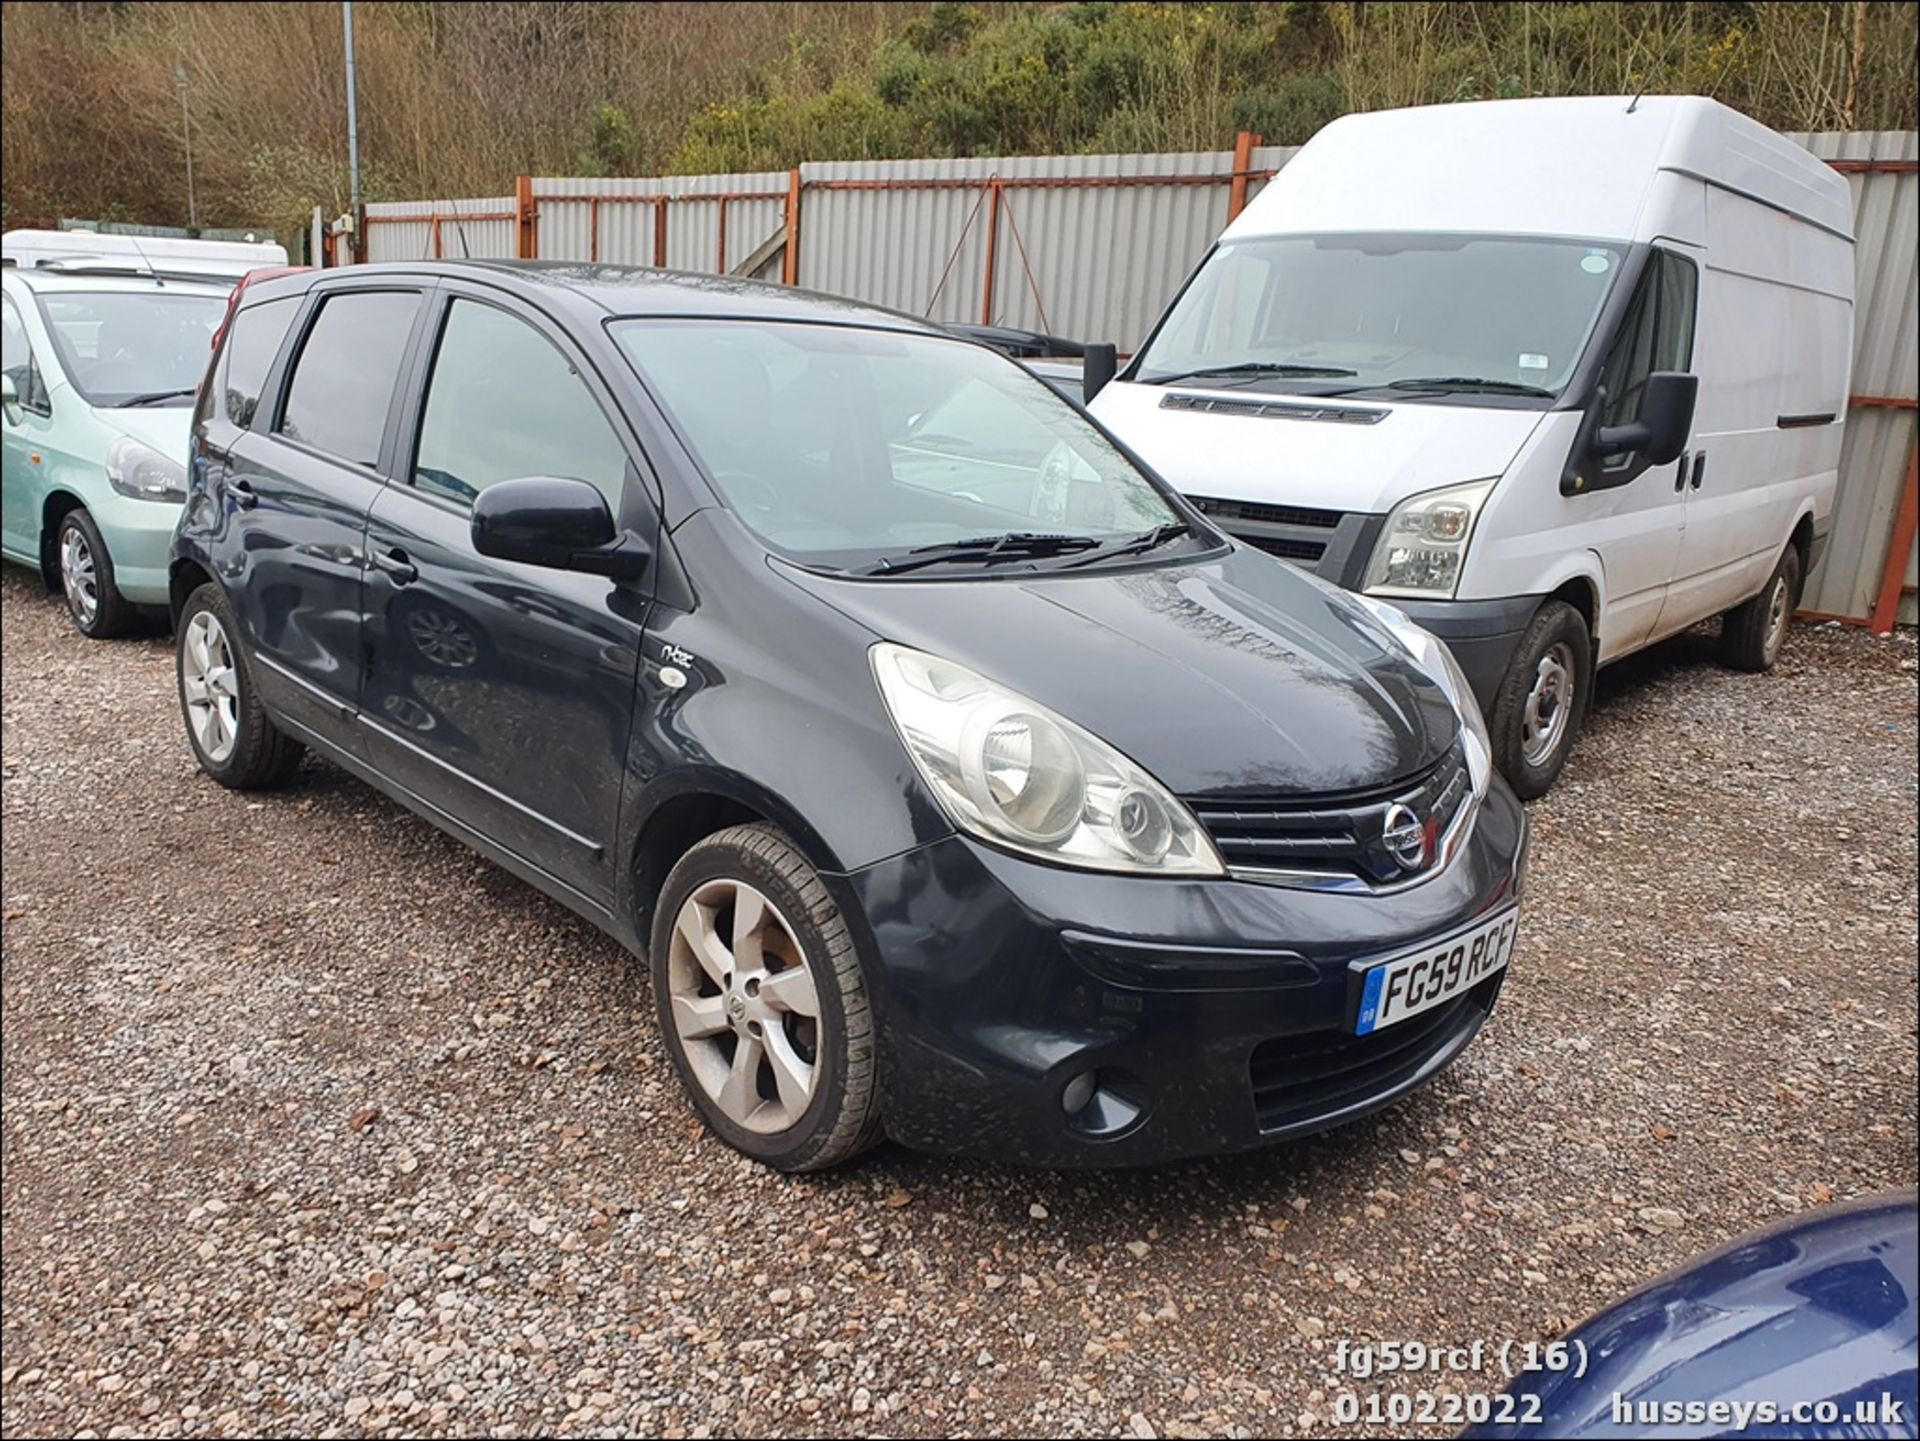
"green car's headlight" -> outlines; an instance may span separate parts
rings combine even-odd
[[[183,465],[133,437],[123,437],[113,443],[108,453],[105,469],[110,484],[115,491],[130,498],[178,504],[186,498],[186,472]]]

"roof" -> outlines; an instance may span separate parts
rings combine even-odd
[[[1746,194],[1845,237],[1851,237],[1851,201],[1845,180],[1804,148],[1716,101],[1690,96],[1522,98],[1345,115],[1319,131],[1228,229],[1227,237],[1306,232],[1435,231],[1575,236],[1618,241],[1650,240],[1662,213],[1647,212],[1656,177],[1665,170]]]
[[[600,315],[625,316],[733,318],[839,324],[947,335],[945,329],[917,317],[823,293],[778,284],[702,273],[562,261],[465,259],[371,264],[351,268],[352,275],[448,276],[540,292],[547,304],[584,307]],[[248,298],[272,296],[278,280],[248,287]],[[309,272],[306,281],[346,274],[341,269]]]
[[[171,293],[224,298],[234,288],[231,280],[145,273],[118,269],[55,269],[8,266],[3,273],[17,279],[35,293],[46,294],[111,291],[148,292],[158,289]]]

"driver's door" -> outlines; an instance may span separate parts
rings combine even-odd
[[[46,453],[53,424],[47,388],[21,312],[11,293],[0,300],[0,330],[4,352],[0,362],[15,389],[17,409],[0,421],[0,525],[5,552],[18,560],[37,564],[39,556],[39,517],[45,488]]]
[[[417,797],[603,906],[614,896],[615,838],[642,629],[651,587],[482,557],[469,534],[472,499],[489,484],[535,474],[583,479],[601,489],[616,517],[653,540],[658,516],[607,394],[583,357],[545,318],[513,301],[447,283],[410,399],[398,480],[384,489],[369,512],[361,716],[371,762]]]

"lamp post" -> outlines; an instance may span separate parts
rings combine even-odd
[[[342,0],[345,54],[346,94],[350,179],[350,204],[357,226],[361,201],[360,170],[357,131],[357,115],[353,26],[353,8],[351,0]]]
[[[188,72],[183,62],[176,62],[175,76],[182,104],[183,128],[183,139],[185,150],[189,229],[190,233],[198,234],[197,211],[193,167],[191,126],[188,99]]]

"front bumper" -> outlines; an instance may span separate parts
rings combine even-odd
[[[1413,621],[1445,642],[1468,678],[1484,712],[1491,712],[1495,696],[1521,637],[1544,598],[1535,594],[1486,600],[1421,601],[1391,597],[1388,602],[1404,611]]]
[[[169,598],[168,576],[172,535],[180,514],[180,505],[132,498],[107,490],[103,481],[101,488],[106,493],[88,501],[88,508],[100,530],[113,567],[115,585],[128,601],[141,606],[166,606]]]
[[[1350,969],[1466,927],[1514,899],[1526,840],[1524,813],[1498,779],[1452,864],[1425,883],[1388,896],[1328,894],[1225,879],[1196,881],[1077,872],[1024,861],[956,835],[848,875],[850,922],[861,928],[880,1014],[882,1092],[889,1135],[910,1147],[1053,1167],[1134,1165],[1249,1149],[1362,1116],[1426,1082],[1461,1051],[1490,1011],[1504,972],[1454,1002],[1363,1039],[1348,1033]],[[1092,1070],[1098,1090],[1069,1117],[1076,1080]]]

